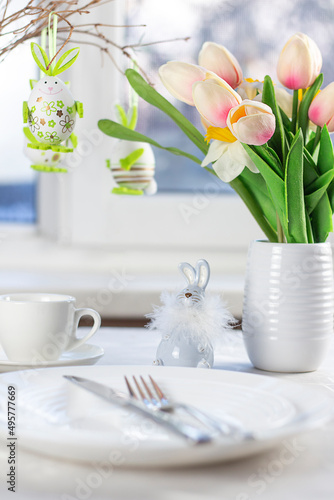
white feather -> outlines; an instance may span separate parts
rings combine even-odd
[[[177,300],[177,295],[166,291],[161,294],[161,301],[163,305],[159,306],[154,306],[153,312],[147,315],[151,320],[147,327],[151,330],[158,330],[162,336],[169,335],[183,336],[185,338],[190,339],[201,344],[205,347],[221,334],[231,329],[235,323],[234,319],[223,303],[219,295],[215,294],[206,294],[202,301],[191,306],[187,306]]]

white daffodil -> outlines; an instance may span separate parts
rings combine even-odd
[[[242,145],[231,133],[228,128],[223,129],[212,127],[208,128],[208,138],[215,138],[210,145],[208,152],[202,163],[202,167],[204,167],[211,163],[215,172],[222,181],[228,183],[240,175],[244,168],[248,167],[252,172],[257,173],[259,172],[257,168],[244,149]]]

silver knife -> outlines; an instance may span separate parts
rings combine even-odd
[[[170,430],[176,434],[185,438],[197,444],[206,443],[212,441],[213,437],[212,435],[197,428],[174,418],[169,414],[158,411],[151,411],[141,403],[131,398],[126,394],[119,391],[115,391],[110,387],[88,379],[80,377],[68,375],[62,376],[69,381],[111,403],[117,406],[126,407],[152,420],[158,424]]]

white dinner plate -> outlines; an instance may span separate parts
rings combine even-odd
[[[7,413],[6,398],[8,385],[15,385],[17,396],[17,416],[16,429],[19,447],[41,454],[63,459],[87,462],[101,462],[120,467],[130,467],[185,466],[223,461],[244,457],[267,449],[283,442],[295,434],[309,430],[330,419],[333,413],[333,402],[323,389],[287,382],[273,377],[221,370],[204,370],[189,368],[138,366],[96,366],[92,367],[66,367],[9,373],[0,377],[0,434],[7,431]],[[193,445],[154,423],[136,415],[128,409],[115,407],[65,380],[63,374],[86,377],[125,391],[124,375],[151,374],[172,399],[195,405],[213,416],[223,419],[226,414],[236,419],[248,430],[256,434],[256,439],[246,441],[228,437],[220,437],[207,444]]]
[[[80,365],[88,365],[95,364],[104,354],[104,350],[99,346],[86,343],[68,352],[64,352],[58,360],[50,361],[45,361],[28,363],[9,361],[6,356],[3,350],[0,347],[0,373],[12,371],[23,370],[34,368],[53,367]]]

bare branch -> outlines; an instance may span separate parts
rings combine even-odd
[[[82,15],[89,14],[91,9],[103,6],[114,0],[87,0],[83,2],[79,0],[28,0],[24,8],[13,12],[11,8],[13,4],[11,0],[0,0],[0,62],[21,44],[34,38],[38,38],[44,29],[48,27],[50,13],[56,13],[59,20],[57,32],[65,34],[64,38],[57,37],[63,42],[56,54],[50,62],[49,67],[69,41],[74,41],[71,35],[76,34],[85,37],[86,41],[79,40],[78,44],[88,44],[99,49],[102,56],[106,54],[117,68],[121,71],[108,47],[112,47],[121,52],[125,57],[132,59],[129,49],[144,47],[156,44],[177,41],[188,41],[189,37],[143,43],[137,43],[120,46],[100,29],[118,28],[146,27],[146,24],[134,25],[118,25],[98,23],[86,23],[78,24],[72,23],[70,19],[76,14]],[[147,80],[147,76],[141,66],[137,67]],[[83,3],[80,7],[79,3]]]

